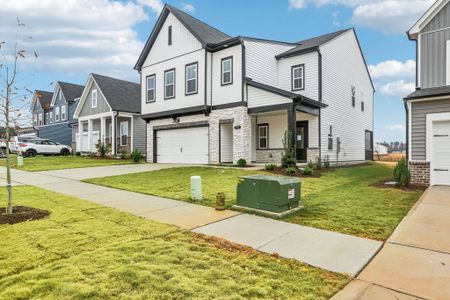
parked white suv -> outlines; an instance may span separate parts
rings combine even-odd
[[[38,154],[49,155],[69,155],[72,151],[71,147],[67,145],[63,145],[53,141],[45,139],[33,139],[28,141],[18,143],[17,151],[22,153],[26,157],[32,157]]]

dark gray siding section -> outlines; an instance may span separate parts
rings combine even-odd
[[[79,100],[72,102],[68,104],[68,109],[69,123],[73,123],[77,121],[76,120],[73,116],[77,106],[79,102]]]
[[[134,116],[133,119],[134,124],[133,125],[133,146],[141,151],[142,154],[146,154],[146,122],[138,116]]]
[[[411,160],[426,160],[426,118],[427,114],[450,112],[450,98],[445,100],[438,100],[419,102],[412,102],[411,105]]]
[[[94,82],[89,91],[86,99],[80,112],[80,117],[83,116],[88,116],[101,113],[107,112],[111,111],[108,104],[101,93],[99,89]],[[97,107],[93,108],[92,107],[92,98],[91,96],[94,89],[98,90],[97,91]]]
[[[67,145],[71,145],[72,141],[72,131],[71,127],[69,127],[67,123],[60,123],[58,124],[50,125],[39,128],[38,135],[41,138],[48,139]]]
[[[446,84],[446,44],[447,40],[450,40],[450,4],[449,2],[421,32],[420,52],[421,80],[421,87],[426,88],[442,86]]]

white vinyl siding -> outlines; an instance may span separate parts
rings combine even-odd
[[[365,130],[373,131],[373,91],[369,77],[354,33],[350,30],[322,46],[321,48],[323,67],[323,101],[329,106],[321,111],[321,139],[322,158],[328,155],[331,161],[336,161],[336,147],[334,147],[332,151],[328,151],[328,143],[329,125],[333,126],[333,141],[336,146],[336,138],[340,138],[341,144],[341,151],[339,155],[339,161],[360,161],[365,159]],[[361,114],[361,110],[352,108],[351,103],[351,88],[352,84],[356,88],[355,95],[357,103],[364,99],[365,107],[365,112]]]
[[[147,85],[146,92],[146,102],[154,102],[156,98],[156,75],[151,75],[147,77],[146,82],[146,87]]]
[[[281,104],[292,103],[292,99],[274,94],[251,86],[248,86],[247,90],[248,94],[248,107],[251,108],[265,106]]]
[[[197,74],[198,65],[199,64],[195,63],[186,66],[185,74],[186,80],[185,85],[186,91],[185,91],[187,95],[198,93],[197,92],[198,79]]]
[[[97,90],[92,90],[91,97],[91,108],[96,108],[97,106]]]
[[[168,70],[164,72],[164,99],[170,99],[175,97],[175,71],[173,68],[172,70]]]

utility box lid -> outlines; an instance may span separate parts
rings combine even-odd
[[[250,176],[242,176],[238,178],[244,179],[257,180],[270,181],[274,181],[279,183],[280,185],[291,184],[299,183],[300,182],[300,178],[296,177],[278,176],[268,175],[254,175]]]

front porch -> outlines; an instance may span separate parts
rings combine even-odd
[[[93,153],[98,152],[97,146],[103,144],[109,149],[110,154],[115,155],[122,153],[131,153],[133,149],[133,114],[117,113],[108,113],[106,114],[98,114],[79,118],[78,123],[78,131],[76,134],[76,152]]]

